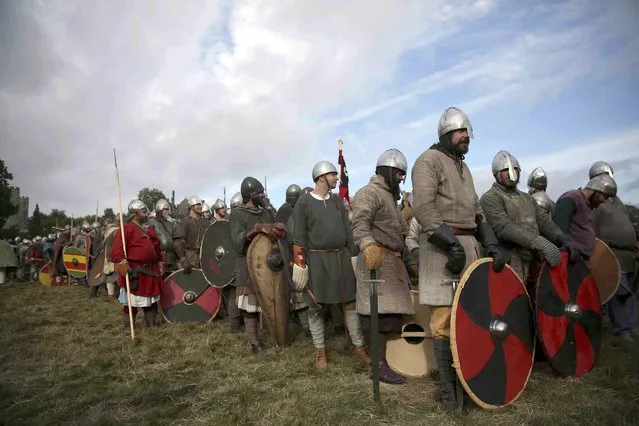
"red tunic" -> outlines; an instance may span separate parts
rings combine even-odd
[[[40,242],[35,244],[31,245],[27,251],[27,258],[32,259],[31,264],[37,267],[41,268],[44,264],[44,259],[43,246]]]
[[[153,297],[160,295],[162,280],[159,263],[161,260],[160,241],[155,231],[152,227],[143,230],[134,223],[125,223],[124,228],[124,232],[126,241],[127,259],[131,268],[144,268],[154,272],[159,276],[155,277],[150,275],[139,273],[139,285],[137,290],[132,290],[130,293],[138,296]],[[121,233],[119,229],[114,236],[110,259],[113,263],[117,263],[124,259],[124,253],[122,243]],[[118,283],[121,288],[126,288],[125,276],[118,276]]]

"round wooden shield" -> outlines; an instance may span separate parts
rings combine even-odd
[[[221,305],[222,297],[219,289],[210,285],[205,279],[200,269],[192,269],[191,274],[185,274],[182,268],[167,277],[163,282],[161,291],[160,304],[164,318],[171,323],[195,323],[211,321],[217,314]]]
[[[492,258],[483,258],[475,261],[468,268],[457,286],[451,314],[451,346],[455,367],[460,381],[466,391],[475,403],[483,408],[493,409],[512,404],[523,391],[528,381],[534,363],[535,335],[532,305],[524,285],[512,268],[508,264],[499,274],[493,270]]]
[[[552,269],[545,261],[538,278],[536,301],[536,316],[538,333],[542,347],[553,369],[560,375],[564,377],[570,376],[579,377],[590,371],[594,367],[600,350],[601,330],[601,303],[596,283],[585,262],[581,261],[574,264],[568,263],[568,253],[562,250],[561,263]]]
[[[437,367],[436,365],[432,335],[430,328],[430,308],[426,305],[420,305],[419,300],[419,293],[415,291],[411,291],[411,297],[415,311],[415,315],[405,315],[401,335],[390,335],[387,344],[387,362],[392,369],[408,377],[424,377]]]
[[[286,346],[288,342],[288,329],[289,309],[290,303],[288,282],[283,278],[284,260],[277,244],[273,242],[264,234],[259,234],[252,240],[247,252],[247,264],[250,277],[254,285],[263,316],[270,332],[278,346]]]
[[[104,283],[104,272],[103,274],[105,257],[102,251],[93,261],[88,277],[88,285],[91,287],[98,286]]]
[[[606,303],[615,295],[619,287],[621,278],[621,271],[619,263],[613,251],[601,239],[596,239],[596,245],[594,253],[588,261],[588,267],[595,280],[599,293],[602,304]]]
[[[218,288],[223,288],[230,284],[235,278],[236,259],[237,255],[231,239],[230,222],[226,220],[218,220],[210,225],[207,229],[202,240],[200,251],[200,259],[203,275],[208,283]]]
[[[47,286],[51,286],[52,284],[51,267],[51,263],[47,263],[40,269],[38,277],[39,282],[43,285]]]
[[[82,249],[72,246],[68,246],[63,249],[63,259],[64,265],[67,271],[68,275],[75,278],[84,278],[87,274],[88,264],[87,257]]]

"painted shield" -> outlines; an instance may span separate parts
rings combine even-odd
[[[203,275],[208,283],[218,288],[222,288],[228,286],[233,281],[235,277],[236,257],[237,255],[231,241],[230,222],[225,220],[219,220],[210,225],[207,229],[202,240],[200,252],[200,259]]]
[[[72,246],[68,246],[63,249],[63,258],[64,266],[66,269],[69,276],[76,278],[84,278],[87,274],[88,264],[87,257],[82,249]]]
[[[568,254],[562,250],[561,264],[551,268],[546,262],[542,267],[538,281],[536,300],[536,317],[538,333],[542,347],[553,369],[563,377],[572,376],[579,377],[591,370],[595,364],[600,350],[601,328],[601,303],[596,283],[585,262],[581,261],[574,264],[568,263]]]
[[[51,263],[47,263],[40,269],[38,277],[38,281],[43,285],[47,286],[51,286],[52,284],[51,267]]]
[[[613,251],[602,240],[597,239],[594,253],[588,261],[588,267],[595,280],[599,293],[602,304],[606,303],[615,295],[620,284],[621,276],[621,271],[619,263]]]
[[[104,283],[104,279],[105,277],[103,272],[104,266],[105,257],[103,252],[100,252],[97,257],[93,261],[89,274],[88,279],[88,285],[91,287],[98,286]]]
[[[210,285],[205,279],[201,269],[192,269],[191,274],[185,274],[181,268],[167,277],[162,283],[160,303],[164,318],[171,323],[198,323],[210,321],[217,315],[221,304],[221,291],[217,288]]]
[[[391,368],[400,373],[406,376],[413,377],[424,377],[436,368],[434,349],[432,335],[430,328],[430,308],[426,305],[420,305],[419,300],[419,293],[416,291],[411,291],[411,297],[415,311],[415,315],[404,315],[401,335],[390,335],[387,344],[387,361]]]
[[[293,213],[293,209],[288,203],[284,203],[278,210],[276,214],[276,222],[286,224],[289,218]]]
[[[461,383],[476,404],[487,409],[493,409],[508,405],[515,401],[523,391],[528,381],[534,362],[535,339],[534,318],[530,299],[522,282],[515,272],[508,265],[499,273],[494,272],[491,258],[483,258],[477,260],[470,265],[458,284],[453,303],[451,319],[451,345],[456,371]]]
[[[249,246],[247,253],[247,264],[250,277],[254,285],[259,303],[268,328],[278,346],[286,346],[288,342],[289,292],[288,284],[284,276],[284,259],[277,243],[273,243],[265,234],[259,234],[253,240]]]

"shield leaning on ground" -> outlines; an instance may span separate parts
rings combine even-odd
[[[529,379],[534,362],[535,340],[534,318],[531,302],[524,285],[509,265],[498,273],[493,270],[492,258],[481,258],[472,263],[466,270],[458,284],[453,303],[451,318],[451,347],[457,375],[465,390],[477,405],[486,409],[496,409],[513,403],[523,391]]]
[[[84,251],[74,246],[68,246],[63,249],[63,259],[64,265],[67,271],[68,275],[75,278],[82,278],[87,275],[88,261]]]
[[[585,262],[581,261],[574,264],[568,263],[568,255],[566,251],[562,251],[560,264],[552,268],[544,261],[538,280],[536,300],[536,322],[541,345],[554,371],[564,377],[572,376],[579,377],[591,370],[595,364],[600,350],[601,338],[601,302],[596,283]]]
[[[101,251],[93,261],[88,277],[88,285],[91,287],[98,286],[104,283],[104,279],[105,277],[103,272],[104,268],[104,263],[105,259],[104,252]]]
[[[278,346],[286,346],[288,342],[289,294],[288,284],[284,277],[284,260],[277,243],[272,242],[265,234],[259,234],[253,240],[249,246],[247,253],[247,264],[249,273],[254,286],[259,303],[268,328]]]
[[[200,259],[203,275],[208,283],[218,288],[223,288],[230,284],[234,280],[235,276],[236,258],[237,254],[232,244],[230,228],[230,222],[223,220],[218,220],[209,226],[206,231],[202,240],[200,251]]]
[[[51,263],[47,263],[40,269],[38,277],[39,282],[43,285],[47,286],[51,286],[52,284],[51,267]]]
[[[589,259],[587,263],[589,269],[596,282],[602,304],[608,302],[616,293],[619,287],[621,278],[621,272],[620,265],[616,256],[609,246],[599,239],[596,239],[596,245],[594,253]]]
[[[212,321],[217,314],[221,305],[221,293],[219,289],[210,285],[206,280],[200,269],[192,269],[191,274],[185,274],[182,268],[167,277],[162,283],[160,304],[164,318],[171,323],[198,323]]]

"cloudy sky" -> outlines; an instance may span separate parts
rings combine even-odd
[[[58,207],[76,215],[92,213],[98,198],[101,206],[117,206],[112,150],[117,148],[124,205],[144,186],[157,187],[179,200],[193,192],[212,202],[226,187],[228,200],[245,176],[266,177],[272,204],[280,205],[287,184],[311,185],[311,167],[319,160],[337,161],[337,139],[342,138],[353,192],[369,180],[380,152],[393,146],[404,152],[410,164],[436,140],[437,118],[447,106],[456,104],[468,112],[476,132],[468,158],[480,196],[492,183],[489,165],[496,151],[506,148],[519,158],[525,173],[540,165],[550,173],[549,191],[554,197],[587,181],[587,169],[594,160],[606,160],[614,165],[622,199],[639,204],[639,25],[639,5],[634,0],[578,0],[537,2],[494,0],[337,1],[323,0],[286,1],[32,0],[0,0],[0,155],[14,174],[14,183],[45,211]]]

